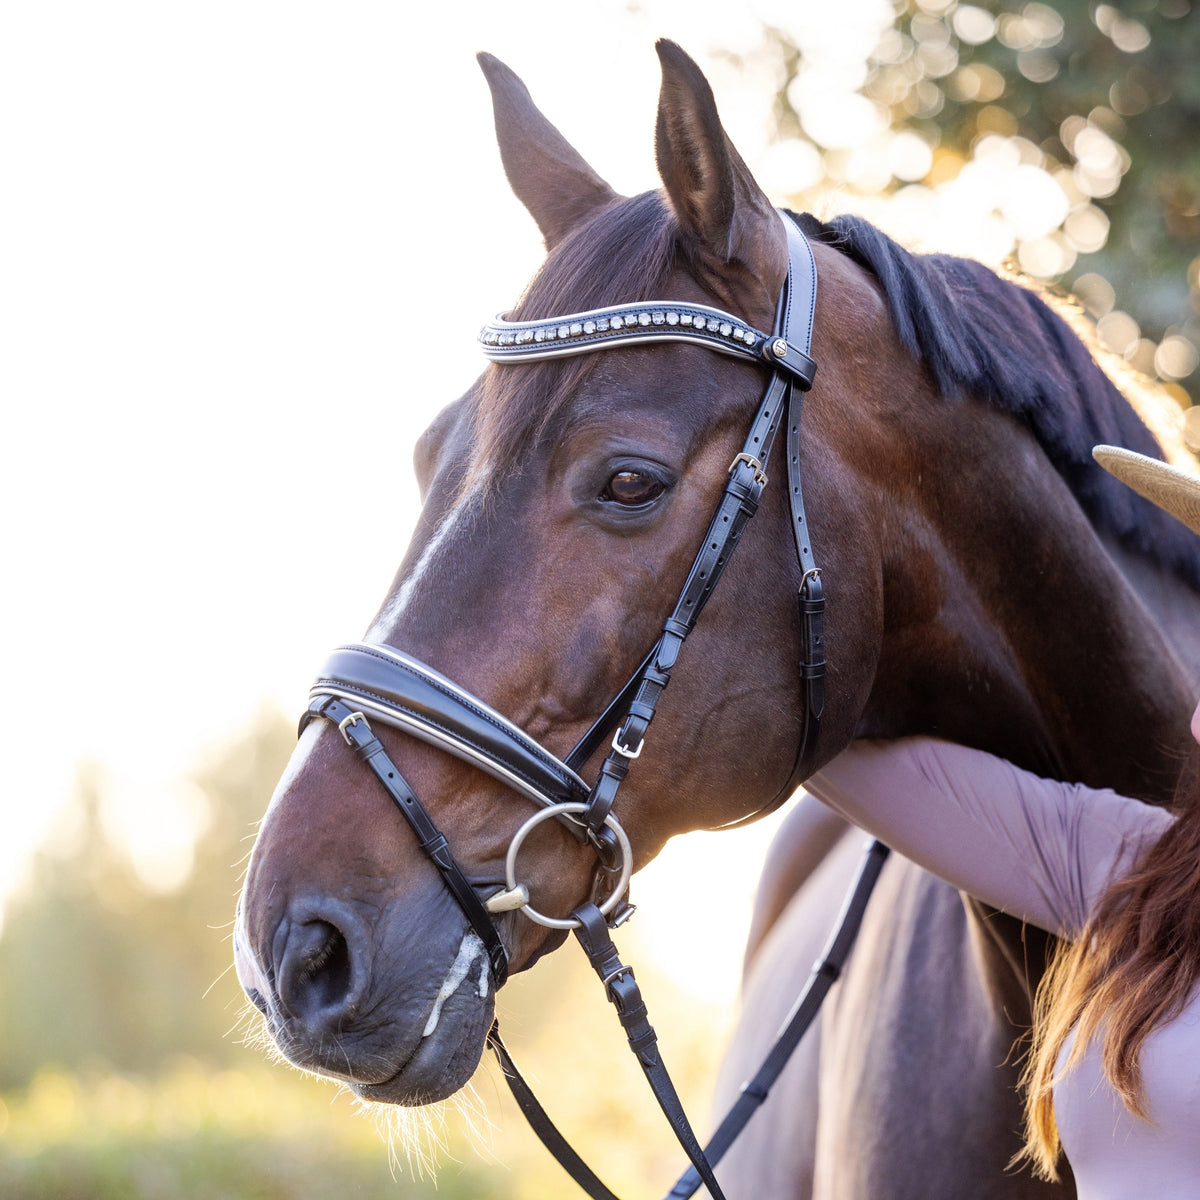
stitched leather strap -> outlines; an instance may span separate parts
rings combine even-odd
[[[654,652],[639,670],[636,690],[591,792],[583,818],[589,829],[601,838],[603,822],[613,806],[632,759],[637,756],[680,651],[737,544],[746,521],[754,515],[767,480],[766,469],[783,414],[788,422],[787,469],[789,508],[802,576],[799,603],[803,724],[787,785],[767,807],[731,824],[734,828],[758,819],[781,805],[807,770],[824,708],[823,592],[808,536],[803,504],[800,441],[803,396],[815,372],[792,371],[793,364],[813,362],[809,356],[816,301],[817,275],[811,247],[793,217],[782,215],[789,247],[788,276],[778,304],[775,333],[766,343],[765,359],[776,367],[742,449],[732,465],[726,487],[677,602]],[[578,746],[567,759],[573,762],[579,750]],[[632,679],[621,694],[631,691]]]
[[[592,1200],[619,1200],[579,1155],[551,1119],[522,1075],[500,1035],[498,1022],[494,1022],[488,1036],[488,1044],[497,1059],[506,1082],[522,1114],[533,1131],[553,1157]]]
[[[415,834],[421,849],[432,861],[469,922],[484,944],[492,970],[494,987],[499,988],[509,975],[507,954],[486,908],[450,850],[447,841],[388,755],[362,714],[332,695],[313,699],[309,711],[312,715],[324,718],[337,725],[344,739],[359,759],[370,768]]]
[[[490,706],[414,658],[389,647],[361,643],[342,646],[331,652],[310,691],[310,697],[338,696],[365,713],[462,758],[542,806],[585,800],[589,789],[576,773]]]
[[[840,976],[853,945],[873,889],[890,851],[885,845],[873,839],[867,842],[854,880],[848,892],[834,930],[775,1041],[756,1073],[746,1084],[701,1153],[708,1173],[716,1166],[763,1103],[818,1012],[830,988]],[[511,1092],[531,1128],[568,1174],[594,1200],[619,1200],[573,1148],[543,1108],[500,1037],[498,1023],[493,1025],[488,1041],[498,1061]],[[693,1157],[693,1165],[682,1174],[664,1200],[688,1200],[703,1183],[710,1187]],[[599,969],[605,979],[610,972],[605,936],[600,940]],[[614,970],[623,968],[613,949]]]
[[[790,521],[798,561],[802,571],[798,605],[801,640],[800,676],[803,694],[804,723],[788,790],[803,779],[823,714],[825,665],[823,620],[824,600],[820,572],[815,563],[804,507],[800,454],[804,389],[790,385],[788,399],[787,468]],[[812,249],[793,217],[785,221],[789,243],[789,277],[783,326],[789,330],[788,341],[798,341],[806,354],[810,351],[817,292],[817,274]],[[793,329],[792,306],[801,327]]]
[[[712,1169],[686,1115],[660,1053],[655,1032],[648,1019],[648,1013],[632,970],[622,963],[609,934],[605,920],[594,904],[586,904],[572,914],[580,923],[574,932],[600,979],[626,1033],[629,1046],[638,1060],[649,1085],[677,1140],[688,1156],[698,1176],[709,1190],[712,1200],[725,1200]]]
[[[774,375],[741,451],[734,459],[723,491],[700,548],[653,653],[640,670],[637,687],[592,790],[583,819],[590,829],[598,831],[613,805],[632,758],[636,757],[686,638],[693,628],[727,565],[748,520],[756,513],[767,476],[765,469],[779,426],[787,385],[782,376]]]

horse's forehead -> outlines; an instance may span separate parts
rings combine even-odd
[[[476,405],[473,450],[475,466],[503,476],[508,467],[525,463],[507,461],[502,449],[497,457],[495,447],[521,447],[520,456],[550,455],[575,429],[617,426],[629,421],[649,420],[682,432],[701,429],[723,418],[722,396],[741,410],[764,384],[756,368],[704,347],[666,339],[637,346],[598,350],[544,365],[566,368],[551,377],[538,374],[538,367],[500,366]],[[508,438],[494,436],[499,432],[514,434]]]

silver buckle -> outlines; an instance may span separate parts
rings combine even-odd
[[[361,721],[366,725],[366,720],[364,714],[360,711],[356,711],[351,713],[337,724],[340,732],[347,744],[353,746],[351,739],[347,731],[349,727]]]
[[[619,727],[613,737],[611,745],[613,750],[624,756],[630,761],[637,759],[640,755],[644,746],[644,736],[639,742],[636,748],[631,751],[622,745],[619,740],[621,730]]]
[[[761,462],[753,456],[745,452],[741,452],[735,457],[728,470],[728,474],[732,475],[741,461],[746,462],[754,471],[755,482],[765,487],[767,483],[767,477]]]

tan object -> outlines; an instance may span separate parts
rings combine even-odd
[[[1100,445],[1093,448],[1093,457],[1109,473],[1183,523],[1195,533],[1200,534],[1200,477],[1168,464],[1129,450],[1112,446]]]

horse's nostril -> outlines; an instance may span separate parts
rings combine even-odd
[[[346,939],[338,928],[322,919],[293,924],[289,932],[278,979],[280,1001],[291,1015],[309,1024],[333,1025],[345,1016],[349,1006],[353,974],[350,951]]]

